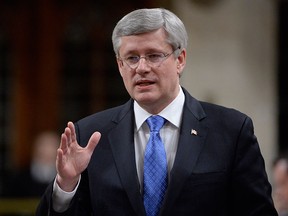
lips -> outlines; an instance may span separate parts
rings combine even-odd
[[[138,80],[137,82],[136,80],[136,85],[141,86],[146,86],[151,85],[155,83],[155,81],[149,80]]]

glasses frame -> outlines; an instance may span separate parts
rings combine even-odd
[[[179,49],[180,48],[178,48],[169,53],[165,53],[167,54],[160,52],[157,53],[157,52],[149,54],[147,54],[144,56],[137,56],[138,58],[137,62],[134,64],[132,64],[132,65],[127,62],[127,58],[117,57],[118,59],[119,60],[126,63],[129,68],[133,70],[137,68],[139,66],[141,58],[145,59],[146,63],[147,64],[151,67],[160,67],[161,64],[172,55],[175,51]],[[153,55],[154,54],[163,54],[163,55],[159,61],[160,62],[155,63],[151,62],[148,57],[149,55]],[[154,64],[159,64],[156,66],[152,64]]]

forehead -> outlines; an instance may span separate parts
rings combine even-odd
[[[163,29],[159,29],[151,32],[134,35],[126,36],[121,37],[121,43],[119,51],[120,55],[122,52],[122,54],[139,51],[139,52],[143,51],[152,50],[162,50],[165,48],[170,46],[167,41],[167,36],[164,30]]]

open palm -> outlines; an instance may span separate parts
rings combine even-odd
[[[72,191],[75,187],[78,181],[81,174],[87,167],[89,163],[92,154],[100,139],[101,134],[98,132],[93,133],[88,142],[87,146],[83,148],[77,143],[76,136],[74,124],[72,122],[68,122],[67,126],[64,132],[61,137],[61,141],[60,146],[57,151],[56,167],[58,175],[57,176],[57,182],[62,190],[67,191],[67,192]]]

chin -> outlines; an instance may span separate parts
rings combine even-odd
[[[146,99],[140,98],[142,99],[135,99],[139,104],[145,106],[149,106],[155,104],[155,100],[150,100],[152,99],[148,100],[150,99]]]
[[[151,104],[155,103],[156,99],[157,101],[157,95],[156,97],[155,93],[148,92],[150,93],[139,93],[134,95],[134,99],[140,104]]]

